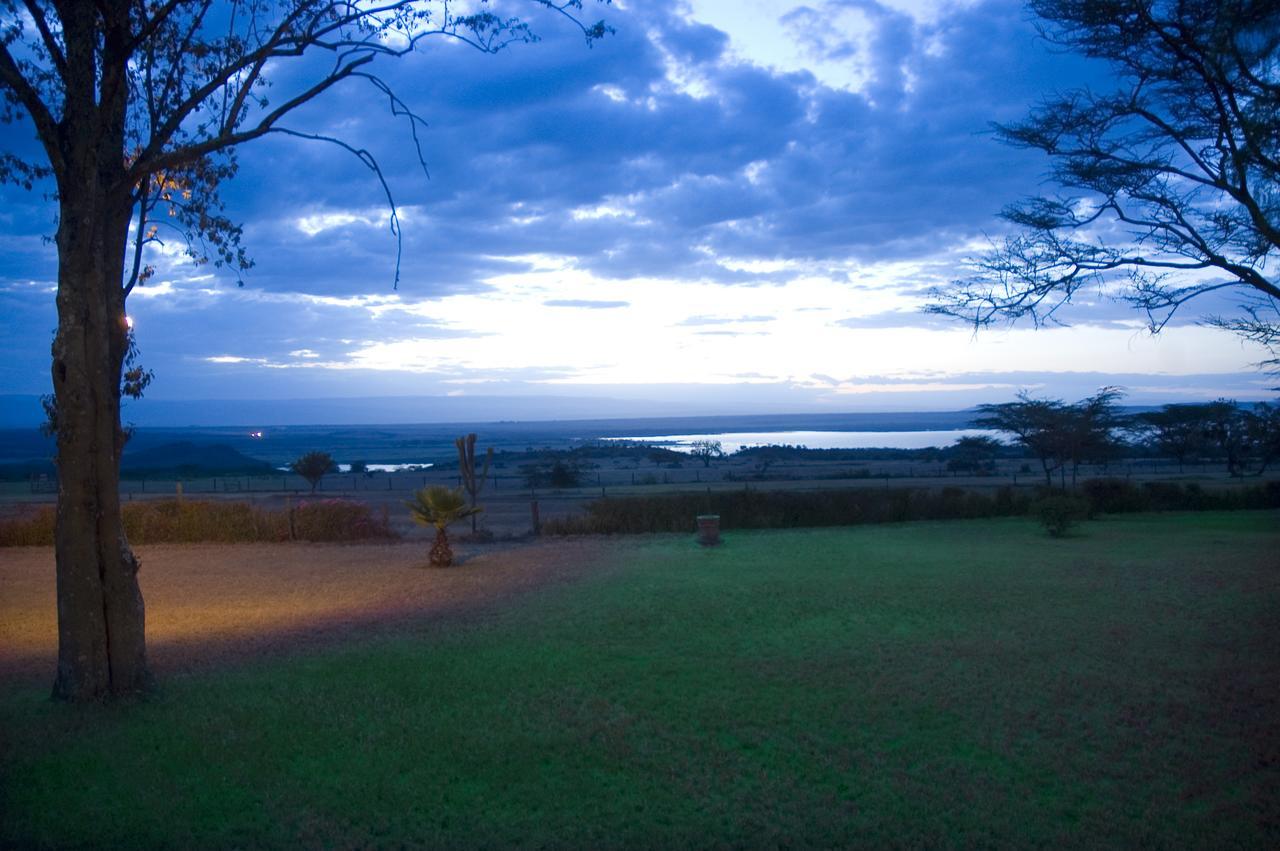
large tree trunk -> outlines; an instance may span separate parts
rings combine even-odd
[[[54,697],[81,702],[136,693],[148,685],[143,601],[137,581],[138,565],[124,534],[119,497],[119,461],[125,438],[120,423],[121,370],[129,344],[123,283],[124,260],[133,205],[132,188],[125,179],[129,4],[116,1],[62,16],[66,58],[66,95],[56,137],[43,140],[52,149],[59,194],[57,332],[52,351],[52,374],[55,399],[59,482],[55,536],[59,649]]]
[[[59,491],[55,531],[59,651],[53,696],[79,702],[137,693],[149,684],[144,631],[144,606],[137,580],[139,565],[125,538],[119,498],[119,463],[125,437],[120,424],[121,369],[129,342],[121,283],[130,207],[99,189],[101,177],[95,168],[80,176],[85,182],[75,194],[63,190],[58,233],[59,275],[57,302],[59,325],[53,348],[52,374],[56,403]]]

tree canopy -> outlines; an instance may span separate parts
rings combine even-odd
[[[362,83],[387,104],[390,114],[405,121],[408,136],[416,147],[422,118],[374,72],[374,60],[404,57],[429,38],[449,37],[491,54],[513,43],[538,39],[522,18],[498,16],[482,1],[480,11],[456,12],[452,3],[423,0],[362,4],[324,0],[117,0],[83,8],[36,0],[0,0],[0,88],[3,122],[26,120],[34,126],[46,160],[31,162],[11,152],[0,152],[0,179],[31,187],[37,179],[53,177],[60,195],[82,191],[72,184],[81,146],[106,141],[120,161],[111,163],[110,191],[130,202],[135,217],[124,294],[149,277],[145,248],[162,238],[161,229],[174,229],[186,240],[191,257],[241,270],[251,267],[239,225],[225,215],[218,188],[237,172],[236,146],[270,134],[322,141],[343,147],[370,169],[387,194],[392,232],[400,235],[392,193],[373,154],[333,137],[286,126],[293,111],[346,81]],[[575,22],[589,42],[609,31],[605,23],[583,24],[573,14],[582,9],[582,0],[525,0]],[[318,54],[330,62],[316,64]],[[290,84],[276,88],[277,78]]]
[[[689,454],[702,462],[704,467],[709,467],[713,459],[722,458],[726,455],[720,441],[705,439],[692,441],[689,445]]]
[[[288,126],[296,109],[347,83],[364,84],[406,127],[406,136],[416,145],[422,118],[376,73],[374,62],[406,56],[430,38],[451,38],[488,53],[536,36],[521,18],[499,16],[482,0],[461,12],[448,0],[403,0],[372,4],[321,0],[100,0],[94,3],[0,0],[0,121],[31,127],[42,153],[35,159],[0,150],[0,179],[34,189],[44,178],[53,180],[58,211],[57,330],[52,348],[50,426],[56,432],[59,491],[55,537],[59,622],[59,656],[54,695],[81,701],[136,693],[150,682],[138,567],[120,519],[119,465],[126,434],[120,423],[120,395],[141,392],[151,375],[131,360],[133,341],[124,307],[129,294],[152,274],[146,259],[162,228],[177,230],[192,257],[242,270],[252,263],[242,246],[240,226],[225,214],[218,190],[237,171],[236,146],[273,134],[337,144],[369,168],[386,193],[392,232],[400,236],[395,203],[375,157],[341,139]],[[579,21],[583,0],[524,0],[574,24],[589,43],[609,31],[605,24]]]
[[[331,456],[327,453],[320,451],[312,451],[304,454],[290,464],[290,469],[309,483],[313,494],[324,476],[331,472],[336,472],[338,468]]]
[[[1116,432],[1124,425],[1115,404],[1124,394],[1117,388],[1105,387],[1095,394],[1074,404],[1067,404],[1059,400],[1034,398],[1025,391],[1018,393],[1018,402],[979,405],[980,416],[973,421],[974,426],[1003,432],[1012,436],[1040,461],[1046,485],[1052,486],[1053,473],[1060,472],[1064,485],[1067,468],[1071,468],[1073,482],[1079,466],[1087,461],[1104,460],[1114,452],[1118,443]]]
[[[1273,272],[1280,247],[1280,6],[1271,0],[1030,0],[1050,45],[1108,63],[1116,79],[1111,91],[1080,88],[1048,95],[1020,122],[994,126],[998,139],[1014,147],[1043,151],[1050,159],[1049,181],[1058,189],[1006,207],[1001,215],[1017,229],[974,262],[975,275],[935,291],[929,311],[963,318],[978,326],[1026,317],[1037,324],[1059,321],[1059,311],[1083,287],[1094,286],[1144,312],[1151,332],[1159,332],[1185,303],[1224,290],[1236,307],[1225,312],[1210,311],[1203,320],[1261,344],[1271,353],[1264,364],[1280,370],[1280,287]]]

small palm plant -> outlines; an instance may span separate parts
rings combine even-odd
[[[416,523],[426,526],[434,526],[437,531],[436,538],[429,555],[429,563],[434,567],[447,567],[452,564],[453,556],[446,529],[450,524],[479,512],[481,508],[468,506],[463,491],[440,486],[431,486],[415,492],[413,500],[406,502]]]

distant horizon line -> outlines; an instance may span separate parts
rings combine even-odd
[[[132,427],[145,431],[196,429],[225,429],[356,428],[440,428],[463,426],[534,426],[573,425],[586,426],[602,423],[655,423],[664,423],[668,431],[683,422],[729,421],[740,423],[751,421],[761,425],[781,420],[836,424],[844,420],[842,431],[882,431],[887,423],[873,421],[898,419],[949,420],[953,422],[895,424],[894,431],[934,430],[953,426],[956,418],[974,415],[981,405],[971,405],[965,407],[941,409],[810,411],[758,411],[747,413],[660,413],[656,414],[538,415],[489,419],[475,416],[444,420],[388,420],[336,421],[328,420],[272,422],[264,418],[230,422],[143,423]],[[216,405],[239,402],[278,403],[337,402],[342,401],[458,398],[423,396],[367,396],[363,397],[322,397],[281,400],[155,400],[162,405]],[[1135,412],[1160,408],[1165,404],[1205,404],[1194,402],[1172,402],[1152,404],[1118,405],[1119,410]],[[27,422],[0,422],[0,429],[26,431],[39,427],[35,419]],[[35,394],[0,394],[0,400],[39,399]],[[796,422],[783,423],[778,422],[778,430],[794,430]],[[1266,400],[1235,400],[1238,404],[1253,405]],[[566,398],[581,401],[581,397],[539,397],[544,400]],[[504,399],[509,397],[469,397],[470,399]],[[866,420],[861,424],[850,420]]]

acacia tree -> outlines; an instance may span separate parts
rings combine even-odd
[[[721,442],[707,439],[691,441],[689,454],[703,463],[704,467],[709,467],[713,459],[726,457]]]
[[[1025,391],[1021,391],[1016,402],[985,404],[978,407],[982,415],[972,422],[972,426],[1004,432],[1011,435],[1035,456],[1042,466],[1046,487],[1052,486],[1052,475],[1063,465],[1063,443],[1060,425],[1064,418],[1065,405],[1059,400],[1035,399]]]
[[[1036,399],[1025,391],[1019,392],[1017,402],[981,405],[978,409],[982,415],[973,421],[973,425],[1011,434],[1040,461],[1044,475],[1046,487],[1052,487],[1053,473],[1060,472],[1064,489],[1067,465],[1071,465],[1073,485],[1082,462],[1108,457],[1116,446],[1115,432],[1124,424],[1114,404],[1124,395],[1118,388],[1105,387],[1092,396],[1070,405],[1054,399]]]
[[[948,471],[987,473],[994,471],[994,463],[1003,447],[999,442],[990,437],[978,435],[961,437],[946,451],[951,457],[947,464]]]
[[[0,118],[30,125],[44,155],[36,162],[0,151],[0,177],[30,187],[52,178],[57,198],[58,326],[51,356],[60,487],[55,536],[59,640],[54,696],[80,701],[135,692],[148,684],[143,601],[136,578],[139,566],[123,531],[118,493],[122,375],[130,339],[124,303],[132,290],[151,274],[145,259],[158,222],[174,223],[188,236],[191,255],[243,269],[251,265],[240,245],[241,229],[224,215],[217,189],[236,172],[235,146],[275,133],[342,144],[383,180],[374,157],[339,140],[289,128],[283,123],[294,110],[346,82],[369,84],[395,115],[406,118],[415,141],[420,120],[373,70],[373,62],[404,56],[435,36],[455,38],[488,53],[534,37],[524,22],[485,11],[458,16],[447,2],[354,3],[331,0],[105,0],[87,4],[44,0],[0,0]],[[571,20],[591,42],[608,28],[580,22],[581,0],[526,0]],[[267,81],[288,66],[296,66],[295,87],[269,101]],[[399,233],[392,202],[391,229]]]
[[[1105,387],[1093,395],[1065,408],[1061,424],[1063,457],[1070,462],[1072,470],[1072,486],[1076,484],[1079,468],[1084,462],[1106,460],[1114,456],[1121,446],[1116,434],[1128,421],[1117,411],[1116,402],[1124,396],[1123,392],[1114,387]]]
[[[1219,452],[1225,461],[1228,474],[1233,477],[1243,476],[1250,453],[1250,442],[1251,432],[1248,421],[1235,400],[1219,399],[1204,406],[1206,418],[1205,433],[1215,451]]]
[[[1249,430],[1249,437],[1260,464],[1254,474],[1261,475],[1280,455],[1280,407],[1259,402],[1247,415],[1247,426]]]
[[[976,275],[935,291],[928,311],[965,318],[978,327],[997,321],[1028,317],[1037,325],[1050,321],[1081,287],[1096,284],[1145,312],[1151,332],[1158,332],[1183,304],[1213,291],[1231,290],[1240,309],[1232,315],[1210,315],[1204,320],[1266,346],[1271,355],[1264,365],[1280,370],[1280,287],[1273,273],[1280,248],[1280,5],[1271,0],[1029,0],[1044,37],[1055,46],[1108,62],[1117,77],[1114,91],[1075,90],[1049,96],[1020,123],[994,126],[998,138],[1014,147],[1039,150],[1051,157],[1050,179],[1062,190],[1007,207],[1001,215],[1018,230],[975,262]]]
[[[1258,464],[1253,475],[1261,475],[1280,453],[1280,408],[1264,403],[1243,407],[1234,400],[1219,399],[1200,407],[1203,417],[1203,434],[1211,449],[1225,461],[1228,474],[1234,477],[1245,476],[1252,463]]]
[[[1219,399],[1209,403],[1168,405],[1157,411],[1145,412],[1134,417],[1131,429],[1144,437],[1154,449],[1177,460],[1180,471],[1186,458],[1204,455],[1221,458],[1225,461],[1229,475],[1244,476],[1252,461],[1258,465],[1253,475],[1261,475],[1280,454],[1280,408],[1263,402],[1243,407],[1234,400]]]
[[[337,470],[337,466],[329,454],[321,451],[312,451],[304,454],[290,464],[290,469],[309,483],[311,488],[311,492],[315,493],[317,487],[324,476]]]
[[[1169,404],[1158,410],[1140,413],[1133,418],[1132,428],[1142,436],[1159,452],[1176,460],[1181,473],[1187,458],[1193,458],[1206,447],[1207,413],[1204,405],[1180,404]]]

